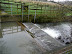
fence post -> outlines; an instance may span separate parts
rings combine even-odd
[[[34,22],[35,24],[36,14],[36,9],[35,11]]]
[[[30,6],[29,4],[28,11],[28,22],[29,20],[29,16],[30,10]]]
[[[42,13],[42,5],[41,7],[41,15]]]
[[[11,5],[11,16],[12,14],[12,3]]]
[[[22,23],[23,21],[23,10],[24,8],[22,3],[22,5]]]
[[[18,3],[17,5],[17,15],[18,13]]]
[[[0,4],[0,12],[1,10],[1,2]]]

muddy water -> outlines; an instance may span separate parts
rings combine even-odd
[[[22,32],[21,27],[22,26],[17,25],[16,22],[8,22],[4,23],[0,23],[0,54],[42,54],[41,50],[39,48],[36,44],[31,37],[29,33],[27,33],[24,29]]]

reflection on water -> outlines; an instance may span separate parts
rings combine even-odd
[[[17,26],[17,27],[14,26],[6,29],[4,29],[2,31],[3,35],[8,34],[16,33],[21,31],[21,26]]]
[[[14,22],[8,22],[10,23],[6,22],[8,23],[0,23],[0,54],[42,54],[42,53],[36,44],[31,37],[30,34],[29,35],[26,31],[22,31],[21,29],[21,26],[19,26]]]
[[[0,39],[0,54],[9,54],[9,50],[7,46],[4,45],[7,43],[2,40],[4,39]]]
[[[1,27],[1,22],[0,24],[0,38],[2,38],[2,34]]]

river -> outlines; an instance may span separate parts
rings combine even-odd
[[[6,22],[4,23],[0,23],[0,54],[42,54],[41,50],[39,48],[33,40],[33,39],[30,35],[29,33],[24,30],[21,29],[21,25],[20,27],[16,22]]]
[[[62,22],[58,23],[50,23],[40,24],[36,24],[37,26],[41,28],[41,30],[42,30],[48,34],[55,39],[59,39],[62,43],[67,44],[72,42],[72,23],[70,22]],[[61,39],[60,40],[60,38],[61,38]]]
[[[25,30],[22,30],[21,27],[22,26],[20,26],[15,22],[6,22],[4,23],[0,23],[0,54],[43,54],[42,50],[41,50],[37,44],[35,43],[34,39],[38,39],[42,41],[48,45],[49,45],[51,46],[47,46],[51,49],[58,47],[64,46],[68,44],[72,43],[72,23],[71,22],[67,22],[55,23],[49,23],[37,24],[33,24],[37,27],[35,28],[31,28],[33,26],[31,25],[30,24],[31,27],[29,27],[30,29],[30,31],[34,32],[36,28],[38,31],[40,31],[35,33],[37,34],[33,33],[36,35],[38,35],[33,39],[29,33]],[[28,24],[29,24],[31,23],[27,23],[26,22],[27,26],[30,26]],[[44,36],[40,38],[40,35]],[[52,41],[53,45],[51,43]]]

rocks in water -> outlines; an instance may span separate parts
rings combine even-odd
[[[68,42],[64,43],[67,44],[71,44]]]
[[[59,40],[61,42],[65,44],[69,44],[72,43],[72,38],[67,36],[66,37],[60,36],[56,39]]]
[[[58,38],[60,41],[61,37],[61,36],[59,36]]]

